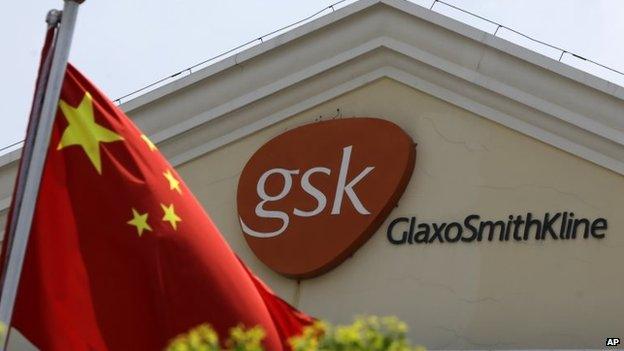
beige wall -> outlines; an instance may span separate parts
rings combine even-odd
[[[624,205],[624,177],[389,79],[382,79],[189,162],[178,167],[181,174],[214,219],[232,246],[253,269],[283,297],[308,313],[337,322],[348,322],[354,315],[366,313],[397,315],[410,324],[412,340],[432,348],[600,348],[607,336],[620,336],[624,328],[624,281],[621,277],[624,258],[620,251],[624,246],[624,219],[621,215]],[[380,229],[352,258],[325,275],[297,283],[274,273],[257,260],[244,241],[237,219],[235,198],[238,175],[249,157],[266,141],[290,128],[312,122],[319,117],[332,118],[339,107],[343,116],[369,116],[389,119],[400,126],[419,144],[415,172],[400,203]],[[393,246],[387,241],[385,233],[389,220],[396,217],[416,215],[421,221],[434,222],[461,220],[467,215],[477,213],[486,218],[505,218],[510,214],[557,212],[571,210],[583,217],[606,217],[610,224],[605,240],[495,242]]]
[[[624,326],[624,281],[621,277],[623,268],[624,229],[624,177],[389,79],[383,79],[286,120],[281,123],[219,149],[178,167],[180,173],[210,214],[234,249],[278,294],[308,313],[336,322],[348,322],[356,314],[397,315],[410,324],[412,340],[432,348],[600,348],[608,336],[621,336]],[[399,125],[419,144],[415,172],[400,203],[380,229],[354,256],[332,271],[317,278],[298,282],[278,276],[257,260],[244,241],[236,215],[235,193],[239,174],[249,157],[266,141],[290,128],[315,121],[320,116],[332,119],[339,107],[343,116],[370,116],[388,119]],[[495,242],[393,246],[387,241],[385,231],[391,218],[416,215],[420,221],[435,222],[462,220],[468,214],[477,213],[487,218],[503,219],[510,214],[555,212],[571,210],[583,217],[606,217],[610,224],[605,240],[579,240],[560,242]],[[30,349],[14,336],[12,349]]]

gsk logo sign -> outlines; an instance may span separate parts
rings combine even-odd
[[[368,240],[386,218],[405,189],[413,171],[416,155],[415,145],[411,138],[395,124],[381,119],[369,118],[351,118],[325,121],[299,127],[277,136],[265,144],[253,155],[244,168],[238,184],[237,205],[241,227],[247,242],[258,258],[274,270],[288,277],[307,278],[318,275],[338,265]]]

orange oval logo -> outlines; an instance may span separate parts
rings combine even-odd
[[[265,144],[253,155],[244,168],[238,184],[237,203],[240,223],[247,243],[260,260],[277,272],[292,278],[309,278],[323,273],[338,265],[364,244],[379,227],[397,203],[411,176],[416,158],[415,142],[399,127],[388,121],[372,118],[350,118],[325,121],[299,127],[279,135]]]

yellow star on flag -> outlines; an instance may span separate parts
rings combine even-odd
[[[174,189],[180,194],[181,194],[180,183],[173,175],[170,170],[165,171],[167,172],[163,172],[164,177],[168,180],[170,188],[170,190],[174,190]]]
[[[132,210],[133,218],[129,221],[126,223],[128,224],[136,227],[138,236],[140,237],[141,236],[144,230],[152,231],[152,229],[147,222],[148,214],[149,213],[140,214],[136,209],[132,208]]]
[[[153,151],[157,149],[157,148],[153,142],[144,134],[143,135],[142,133],[141,138],[147,145],[151,152],[152,151]]]
[[[61,99],[59,105],[63,114],[67,120],[69,124],[63,132],[57,151],[69,146],[80,145],[99,174],[101,174],[101,165],[100,142],[111,142],[123,140],[121,136],[97,124],[94,118],[92,97],[89,92],[85,92],[84,96],[78,107],[73,107]]]
[[[175,213],[174,205],[170,204],[169,206],[165,206],[164,204],[161,204],[161,208],[162,208],[164,212],[164,217],[163,215],[162,221],[166,221],[169,222],[174,229],[177,230],[177,222],[178,222],[182,221],[180,217]]]

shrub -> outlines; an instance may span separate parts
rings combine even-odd
[[[312,325],[305,328],[300,336],[293,337],[289,341],[293,351],[420,351],[424,348],[411,346],[406,337],[407,329],[406,324],[395,317],[385,317],[367,316],[357,318],[351,325],[345,325],[333,326],[325,322],[319,321]],[[203,324],[173,339],[166,350],[171,351],[221,351],[218,335],[209,325]],[[261,343],[265,336],[264,330],[258,326],[247,329],[240,325],[231,329],[228,339],[225,343],[227,351],[260,351],[264,350]]]

